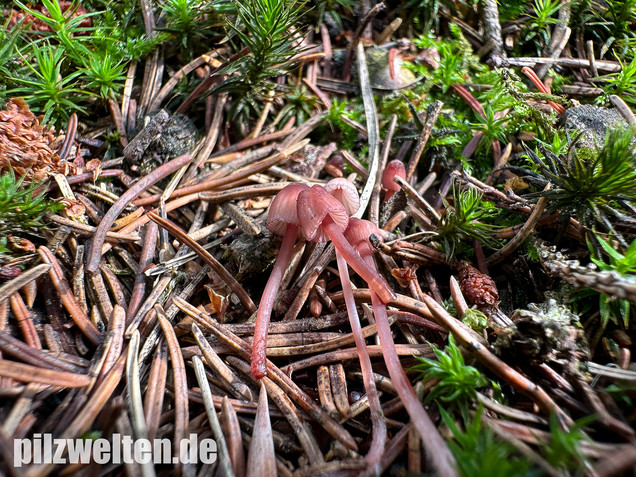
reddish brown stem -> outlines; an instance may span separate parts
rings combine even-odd
[[[141,194],[149,187],[177,170],[190,162],[191,158],[189,155],[183,155],[172,160],[164,164],[142,178],[120,197],[111,207],[102,219],[95,233],[87,264],[86,271],[93,274],[98,271],[102,253],[102,247],[105,241],[106,234],[116,219],[129,203]]]
[[[298,232],[298,226],[289,223],[286,228],[280,250],[269,278],[262,295],[256,318],[252,348],[251,361],[251,370],[253,375],[256,379],[260,379],[267,375],[266,366],[266,349],[268,329],[272,310],[279,287],[286,270],[291,260],[294,246]]]
[[[550,94],[549,90],[537,75],[531,68],[525,67],[521,70],[531,81],[539,90],[542,93],[546,94]],[[547,102],[560,114],[565,114],[565,109],[563,106],[549,100]]]
[[[486,117],[484,112],[483,107],[475,97],[465,88],[461,85],[455,84],[451,86],[458,94],[458,95],[464,99],[473,110],[485,119]]]
[[[395,347],[385,306],[374,291],[370,290],[371,297],[378,334],[383,352],[383,357],[389,374],[398,394],[422,439],[424,445],[440,476],[457,476],[456,463],[454,458],[414,391],[402,367]],[[369,266],[373,266],[373,260],[371,248],[368,244],[362,243],[358,250],[364,258]]]
[[[345,238],[342,232],[328,214],[323,223],[326,232],[333,243],[336,249],[345,259],[350,266],[368,283],[370,288],[376,292],[383,303],[396,299],[396,295],[383,278],[371,266],[366,263],[353,247]]]
[[[346,305],[354,339],[359,356],[360,365],[362,372],[365,390],[368,398],[373,430],[371,446],[366,458],[369,464],[368,472],[372,474],[376,471],[384,451],[387,435],[386,423],[383,418],[383,414],[378,395],[369,354],[367,348],[362,331],[348,271],[347,263],[339,252],[336,252],[337,261]]]

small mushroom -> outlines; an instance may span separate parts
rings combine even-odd
[[[336,178],[329,181],[325,186],[325,190],[339,201],[345,208],[350,216],[354,214],[358,211],[360,204],[359,194],[353,183],[344,178]]]
[[[349,215],[343,205],[326,191],[324,187],[315,185],[308,190],[301,191],[297,199],[298,217],[302,232],[306,239],[318,242],[324,242],[330,239],[339,253],[343,256],[346,261],[369,285],[378,295],[384,304],[395,298],[395,294],[379,273],[364,262],[344,236],[343,232],[348,225]]]
[[[406,176],[406,172],[404,164],[398,160],[392,160],[387,165],[382,176],[382,188],[386,191],[384,198],[385,202],[397,192],[401,187],[394,181],[394,177],[397,176],[405,180]]]
[[[268,214],[267,227],[270,232],[283,237],[281,247],[275,263],[262,295],[256,318],[252,348],[251,369],[254,377],[260,379],[266,375],[266,348],[268,329],[272,310],[280,284],[291,259],[293,248],[299,233],[299,219],[297,211],[297,201],[300,193],[310,189],[306,184],[292,183],[280,191],[271,203]]]

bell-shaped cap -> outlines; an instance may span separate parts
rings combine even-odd
[[[344,234],[346,239],[352,246],[357,247],[360,242],[364,242],[369,243],[369,237],[373,234],[381,238],[381,233],[377,226],[370,221],[356,218],[352,218],[349,220],[349,224]]]
[[[298,212],[298,218],[302,233],[307,240],[312,240],[316,242],[325,242],[330,239],[324,229],[323,224],[325,217],[330,216],[333,221],[343,232],[347,227],[349,219],[349,215],[346,209],[336,198],[332,196],[321,185],[314,185],[310,189],[302,191],[299,195],[297,204]]]
[[[309,188],[306,184],[298,183],[291,183],[277,193],[269,208],[267,223],[266,227],[270,232],[283,237],[288,224],[300,225],[297,210],[297,202],[300,191],[309,190]]]
[[[395,192],[401,188],[393,179],[396,175],[403,179],[406,177],[406,172],[404,164],[398,160],[391,160],[387,165],[384,171],[382,178],[382,187],[386,190]]]
[[[358,192],[355,186],[345,178],[336,178],[329,181],[325,186],[326,191],[340,201],[347,211],[350,216],[356,213],[360,206],[360,201]]]

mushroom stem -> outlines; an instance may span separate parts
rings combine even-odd
[[[358,352],[365,390],[368,398],[372,424],[372,442],[366,458],[369,465],[368,474],[373,475],[378,475],[380,461],[383,455],[387,437],[387,430],[373,374],[373,370],[361,327],[348,271],[347,263],[342,255],[336,250],[337,261],[344,297],[354,339]]]
[[[337,251],[341,253],[346,262],[367,282],[370,288],[376,292],[383,304],[396,298],[396,295],[386,282],[373,267],[368,265],[345,238],[342,232],[328,214],[322,224],[325,231],[333,243]]]
[[[383,202],[387,202],[397,191],[393,190],[387,190],[385,193]]]
[[[261,379],[267,374],[266,369],[266,349],[268,330],[271,315],[273,307],[280,284],[287,268],[291,260],[294,245],[298,234],[298,226],[289,223],[286,228],[278,255],[267,283],[263,292],[257,313],[254,332],[252,348],[251,369],[253,376],[257,379]]]
[[[383,357],[392,382],[412,421],[421,438],[428,455],[438,471],[438,475],[446,477],[457,477],[456,463],[452,454],[415,393],[401,365],[393,339],[385,305],[380,300],[380,299],[372,288],[370,292],[378,334],[383,352]],[[374,266],[372,252],[368,244],[358,245],[358,251],[369,266]]]

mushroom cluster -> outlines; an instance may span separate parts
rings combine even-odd
[[[257,314],[253,341],[251,370],[254,377],[260,379],[266,375],[266,347],[268,327],[275,298],[286,269],[290,262],[293,249],[299,230],[307,241],[321,242],[332,241],[337,251],[344,259],[369,285],[377,294],[380,300],[385,303],[395,298],[395,294],[386,282],[375,269],[367,264],[346,239],[344,233],[349,223],[350,210],[356,211],[359,205],[357,189],[345,179],[334,179],[324,187],[317,185],[310,187],[304,184],[294,183],[287,186],[278,193],[271,204],[268,216],[267,227],[269,231],[284,238],[271,274],[263,293]]]
[[[453,458],[412,387],[401,365],[392,336],[386,304],[397,297],[376,269],[369,237],[373,235],[380,237],[380,230],[369,221],[349,217],[358,210],[360,202],[355,186],[344,178],[335,178],[324,186],[316,185],[291,184],[279,192],[270,206],[267,227],[273,233],[284,236],[279,254],[262,297],[257,315],[252,354],[251,370],[255,378],[260,379],[266,375],[266,349],[267,331],[273,304],[285,270],[290,261],[295,241],[299,234],[308,241],[323,242],[331,240],[335,247],[339,273],[353,336],[359,356],[365,389],[369,402],[372,424],[372,441],[366,460],[370,474],[377,473],[386,444],[387,430],[373,374],[372,366],[359,320],[348,270],[348,265],[368,284],[383,357],[392,382],[426,448],[440,450],[436,455],[430,456],[441,475],[456,475]],[[385,175],[387,179],[382,183],[388,195],[392,193],[395,175],[403,176],[403,169],[394,164]]]

